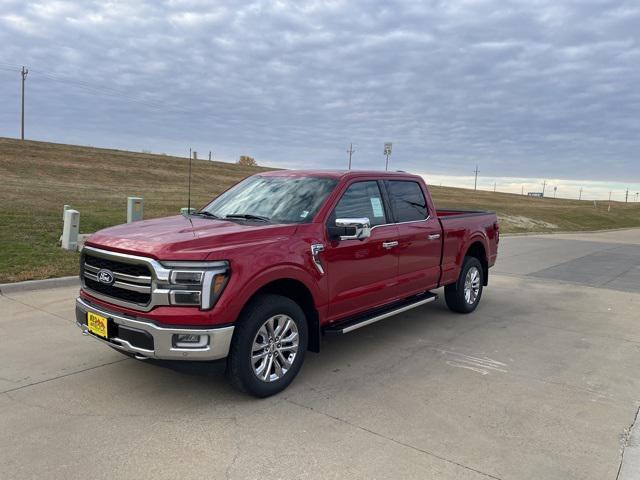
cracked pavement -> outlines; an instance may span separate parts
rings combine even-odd
[[[441,300],[340,337],[325,337],[321,354],[308,354],[302,372],[288,390],[273,398],[258,400],[233,391],[224,378],[224,364],[145,363],[128,358],[82,336],[72,321],[76,288],[70,287],[0,295],[0,477],[10,479],[189,478],[193,477],[241,479],[301,478],[532,479],[640,479],[640,434],[634,425],[640,402],[640,230],[591,234],[503,237],[501,254],[477,312],[467,316],[451,314]]]

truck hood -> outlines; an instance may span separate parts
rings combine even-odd
[[[236,222],[198,217],[186,217],[179,215],[175,216],[142,221],[110,227],[97,232],[89,237],[85,244],[88,246],[147,256],[161,260],[203,260],[208,257],[222,259],[228,250],[241,246],[256,247],[281,240],[293,234],[297,225],[274,225],[255,222]]]

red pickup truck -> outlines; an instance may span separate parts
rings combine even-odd
[[[108,228],[91,235],[82,251],[80,271],[82,286],[76,304],[76,320],[83,333],[137,359],[191,360],[206,361],[227,358],[227,373],[234,386],[255,396],[268,396],[285,389],[301,369],[306,350],[318,353],[323,335],[346,333],[437,299],[431,290],[443,286],[446,303],[454,312],[469,313],[476,308],[488,279],[488,269],[495,263],[500,230],[494,212],[436,211],[423,178],[402,172],[344,171],[275,171],[251,176],[235,185],[195,213],[132,223]]]

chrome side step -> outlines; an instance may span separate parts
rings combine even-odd
[[[439,297],[435,293],[427,292],[400,301],[348,319],[327,327],[323,331],[327,334],[345,334],[384,319],[434,301]]]

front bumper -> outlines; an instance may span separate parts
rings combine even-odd
[[[199,328],[169,328],[159,326],[142,318],[135,319],[94,306],[81,298],[76,298],[76,324],[84,334],[112,347],[135,355],[139,358],[150,358],[168,360],[179,360],[210,361],[225,358],[228,354],[234,330],[233,326],[220,327],[207,329]],[[111,325],[109,338],[105,339],[89,333],[86,320],[88,310],[106,317]],[[206,346],[195,348],[181,348],[174,346],[174,336],[178,334],[185,334],[204,335],[208,336],[208,342]]]

